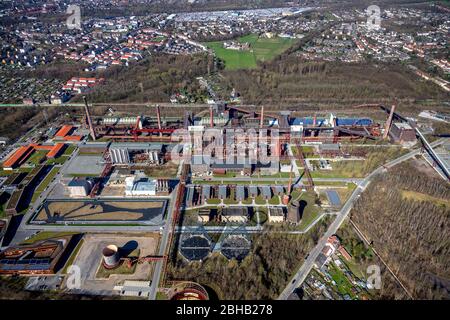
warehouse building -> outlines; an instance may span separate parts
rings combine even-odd
[[[71,197],[85,197],[89,195],[93,187],[94,183],[92,180],[85,178],[74,178],[68,183],[67,188]]]
[[[394,141],[399,143],[412,142],[416,140],[416,134],[414,129],[407,123],[393,123],[392,128],[391,126],[390,134]]]
[[[238,201],[242,201],[246,199],[246,188],[244,186],[240,185],[239,185],[237,186],[236,187],[236,200]]]
[[[268,222],[271,223],[280,223],[284,222],[284,215],[283,208],[281,207],[269,207],[268,212]]]
[[[151,196],[155,196],[157,187],[157,180],[154,179],[152,180],[144,178],[140,178],[137,176],[133,176],[125,178],[125,195],[134,197]]]
[[[136,163],[149,163],[160,164],[162,159],[162,155],[163,145],[159,144],[147,143],[112,143],[109,149],[112,163],[118,165],[128,165]]]
[[[242,223],[246,223],[248,220],[248,208],[246,207],[231,207],[227,208],[222,208],[221,217],[221,221],[228,222]]]

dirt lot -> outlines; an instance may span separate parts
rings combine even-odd
[[[134,274],[112,274],[106,279],[100,279],[96,277],[97,273],[102,261],[102,251],[104,247],[111,244],[118,245],[121,256],[125,256],[131,252],[138,249],[140,257],[156,254],[160,237],[156,234],[143,234],[135,235],[133,234],[127,235],[89,234],[84,236],[84,242],[77,256],[74,261],[74,265],[79,266],[81,273],[81,288],[73,291],[91,294],[101,294],[110,295],[118,293],[112,291],[115,285],[118,285],[125,280],[150,280],[153,272],[153,263],[147,263],[137,264]]]
[[[149,220],[154,216],[163,213],[165,201],[98,201],[94,202],[90,201],[52,201],[45,204],[34,219],[38,221],[61,220],[73,220],[96,221],[126,221]]]

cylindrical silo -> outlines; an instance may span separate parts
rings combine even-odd
[[[120,262],[120,256],[118,248],[116,245],[109,245],[103,249],[103,264],[105,268],[110,269],[114,268],[118,266]]]

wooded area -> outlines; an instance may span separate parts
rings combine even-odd
[[[441,99],[449,96],[433,84],[419,79],[404,67],[398,64],[370,63],[363,63],[355,64],[335,62],[317,62],[305,61],[295,55],[295,54],[279,56],[272,61],[262,64],[260,68],[251,70],[238,70],[222,72],[228,81],[227,85],[234,86],[241,95],[244,103],[251,104],[276,104],[293,105],[307,101],[315,101],[323,103],[344,102],[363,102],[392,100],[393,96],[402,99]]]
[[[203,262],[188,262],[178,255],[176,261],[169,264],[169,278],[173,280],[191,280],[210,287],[215,290],[220,299],[240,300],[245,299],[275,299],[285,287],[295,271],[303,262],[305,257],[314,246],[329,224],[324,221],[304,235],[297,235],[270,233],[264,233],[253,236],[251,253],[240,263],[233,259],[229,261],[221,254],[215,253]]]
[[[87,95],[90,102],[169,102],[170,96],[179,90],[183,89],[189,92],[195,92],[201,90],[196,77],[207,74],[208,64],[209,60],[202,54],[197,54],[192,56],[178,55],[156,55],[148,57],[138,63],[134,63],[127,68],[123,67],[114,67],[105,71],[102,75],[106,80],[104,84],[94,89],[95,90]],[[74,102],[83,100],[80,96],[73,98]]]
[[[450,282],[450,244],[448,238],[450,231],[450,209],[448,200],[450,199],[450,186],[443,179],[424,175],[412,165],[408,163],[377,177],[359,199],[351,213],[351,218],[369,240],[373,242],[373,246],[416,299],[449,299]],[[404,195],[404,191],[412,191],[424,195],[415,199]],[[391,288],[383,290],[386,296],[394,296],[401,293]],[[436,198],[444,200],[438,202]]]

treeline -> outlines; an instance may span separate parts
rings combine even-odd
[[[450,185],[440,178],[429,177],[419,171],[411,164],[406,164],[377,177],[359,199],[351,213],[351,218],[373,245],[377,251],[416,299],[450,299],[450,289],[448,281],[450,275],[450,244],[448,238],[450,231],[450,207],[433,199],[438,198],[448,201],[450,197]],[[414,200],[404,197],[404,191],[413,191],[423,195]],[[392,288],[384,288],[383,294],[387,296],[395,296],[401,293]]]
[[[380,290],[376,289],[371,291],[372,297],[374,299],[387,300],[403,300],[408,299],[408,296],[378,257],[374,254],[371,248],[363,242],[357,234],[352,225],[348,223],[344,223],[337,232],[337,236],[341,239],[341,243],[351,255],[354,263],[355,261],[362,277],[362,278],[366,279],[372,275],[369,266],[376,265],[380,267],[381,285],[382,283]]]
[[[343,63],[339,62],[313,62],[304,60],[294,54],[286,56],[281,56],[272,61],[261,64],[259,69],[228,71],[222,73],[229,80],[227,84],[235,87],[244,99],[244,103],[253,104],[271,103],[276,104],[294,104],[306,101],[318,101],[323,103],[337,101],[364,101],[397,97],[401,99],[435,99],[444,98],[448,96],[432,83],[421,81],[413,74],[396,64]]]
[[[306,256],[316,243],[321,235],[326,231],[327,223],[322,223],[305,235],[276,234],[274,233],[253,235],[251,252],[240,264],[235,260],[228,260],[220,254],[216,253],[206,259],[203,263],[197,262],[188,263],[182,258],[178,256],[175,262],[169,264],[168,272],[170,280],[191,280],[213,288],[221,299],[239,300],[246,299],[276,299],[287,284],[290,278],[304,260]]]
[[[0,136],[7,137],[11,139],[17,138],[24,134],[26,131],[32,127],[31,123],[29,122],[38,112],[38,108],[0,108],[0,116],[2,120],[0,123]]]
[[[30,77],[34,78],[45,79],[58,79],[64,81],[66,81],[73,77],[81,76],[86,77],[95,76],[95,72],[85,72],[84,69],[89,65],[83,62],[75,62],[60,60],[60,59],[55,61],[48,64],[43,65],[39,65],[36,69],[28,69],[17,71],[12,75],[20,76],[26,78]]]
[[[84,8],[83,15],[90,16],[101,17],[124,16],[143,15],[155,13],[173,13],[199,11],[227,10],[240,9],[246,9],[267,8],[287,6],[286,1],[282,0],[202,0],[198,1],[178,0],[158,0],[145,3],[141,1],[128,1],[128,5],[116,5],[106,8]],[[289,5],[293,4],[292,1]]]
[[[4,107],[0,109],[0,117],[3,121],[0,121],[0,137],[7,137],[13,140],[18,138],[25,134],[30,129],[40,122],[45,121],[44,114],[44,108],[40,107]],[[47,119],[50,123],[55,117],[66,111],[63,107],[49,107],[45,108]]]
[[[191,56],[185,55],[172,55],[158,54],[146,58],[140,62],[132,64],[128,68],[122,67],[113,67],[104,72],[103,76],[106,80],[104,84],[95,88],[92,92],[88,94],[89,101],[94,102],[168,102],[171,95],[181,89],[194,93],[200,93],[201,91],[196,77],[207,74],[208,70],[208,63],[213,63],[203,54],[199,54]],[[81,97],[76,97],[73,101],[81,100]]]

